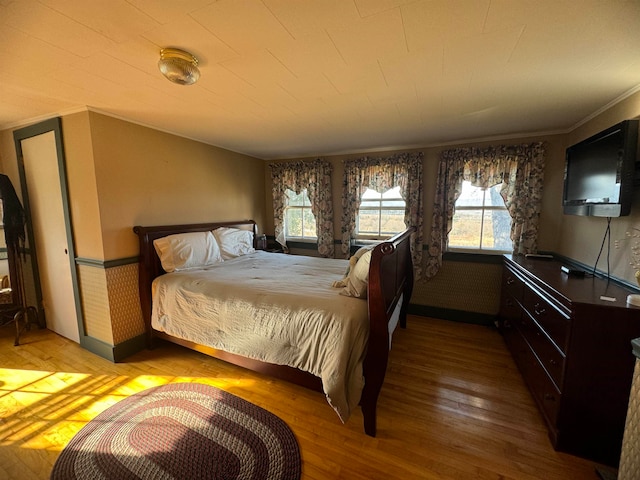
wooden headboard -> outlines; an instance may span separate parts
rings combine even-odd
[[[151,290],[152,283],[155,278],[166,273],[162,266],[153,244],[154,240],[173,234],[195,232],[210,231],[220,227],[230,227],[251,230],[254,235],[254,245],[257,232],[257,226],[255,220],[235,221],[197,224],[153,226],[148,227],[136,226],[132,229],[139,237],[140,250],[139,259],[139,292],[143,317],[147,334],[147,343],[150,348],[152,339],[151,316],[151,309],[152,305]]]

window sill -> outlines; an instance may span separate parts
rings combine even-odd
[[[317,244],[317,238],[297,237],[286,237],[287,242],[302,243],[310,243]]]
[[[302,238],[298,239],[287,238],[287,245],[289,250],[294,249],[299,249],[312,250],[317,249],[317,240],[303,239]]]
[[[483,255],[497,255],[502,256],[500,255],[512,253],[512,250],[501,250],[479,249],[453,248],[449,248],[446,253],[453,253]]]
[[[501,264],[503,261],[503,255],[510,252],[485,251],[481,253],[477,251],[472,251],[451,250],[443,253],[443,261],[476,263],[497,264]]]

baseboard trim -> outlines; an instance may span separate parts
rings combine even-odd
[[[112,362],[114,362],[113,350],[113,346],[107,343],[87,335],[80,337],[80,345],[85,349],[99,356]]]
[[[145,349],[146,347],[146,336],[143,334],[125,341],[114,346],[92,337],[86,335],[81,338],[80,345],[85,349],[101,357],[114,363],[120,362],[127,357]]]

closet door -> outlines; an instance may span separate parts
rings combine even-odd
[[[42,297],[42,306],[48,328],[65,337],[78,342],[80,338],[77,304],[74,286],[75,278],[75,261],[72,247],[66,199],[66,191],[63,192],[64,165],[60,158],[55,131],[48,132],[20,139],[24,187],[28,196],[28,206],[32,232],[29,240],[33,239],[35,250]]]

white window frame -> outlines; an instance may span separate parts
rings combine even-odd
[[[447,252],[466,253],[470,253],[491,255],[495,255],[507,253],[512,253],[512,249],[505,250],[492,248],[483,248],[485,216],[485,212],[496,211],[506,211],[510,218],[511,218],[506,205],[498,206],[486,205],[486,198],[487,192],[491,187],[483,189],[480,187],[473,187],[475,188],[483,190],[482,205],[464,206],[455,206],[454,217],[453,216],[455,222],[455,216],[458,211],[480,211],[482,214],[481,218],[480,237],[480,248],[460,247],[447,245]]]
[[[284,222],[284,230],[286,238],[302,242],[317,242],[317,233],[313,236],[305,236],[304,219],[305,210],[307,210],[315,217],[315,216],[311,210],[311,202],[308,196],[307,190],[306,188],[302,190],[301,194],[304,193],[303,201],[303,205],[289,205],[289,199],[288,192],[294,192],[290,189],[285,189],[286,203],[283,216]],[[301,228],[302,232],[302,236],[289,234],[289,221],[288,212],[292,210],[301,210],[301,215],[302,223]]]
[[[398,197],[384,198],[383,195],[389,191],[398,187],[393,187],[380,195],[377,207],[362,207],[362,199],[357,211],[356,218],[355,234],[354,237],[357,240],[371,241],[382,240],[389,238],[402,231],[396,232],[381,232],[382,216],[382,212],[386,210],[389,211],[402,210],[406,209],[406,202],[399,193]],[[374,212],[379,212],[378,219],[378,232],[376,236],[369,233],[364,234],[360,233],[359,223],[360,219],[360,213],[362,210]],[[403,206],[387,206],[382,204],[386,201],[401,201],[405,203]],[[367,202],[372,202],[372,199],[368,199]]]

